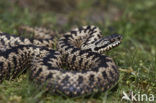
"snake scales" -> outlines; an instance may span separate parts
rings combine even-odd
[[[35,35],[41,39],[35,39],[29,38],[31,39],[16,36],[1,32],[0,35],[0,83],[5,79],[14,78],[22,71],[27,67],[30,74],[29,76],[32,81],[40,85],[45,85],[48,90],[52,93],[62,93],[68,96],[72,97],[79,96],[84,94],[88,95],[94,92],[105,91],[107,90],[116,84],[119,78],[119,73],[117,67],[111,58],[101,53],[119,45],[121,41],[122,37],[118,34],[113,34],[102,38],[101,32],[98,27],[94,26],[85,26],[76,28],[64,34],[59,40],[57,44],[57,51],[52,49],[54,44],[52,37],[48,34],[49,32],[45,33],[45,30],[37,29],[32,29],[28,27],[25,28],[39,33]]]

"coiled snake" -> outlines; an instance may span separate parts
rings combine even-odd
[[[57,44],[57,51],[52,49],[54,44],[52,38],[43,38],[49,33],[42,35],[42,39],[30,39],[16,36],[5,33],[0,33],[0,48],[1,46],[0,53],[0,83],[5,79],[9,79],[10,77],[15,78],[19,73],[25,69],[25,67],[29,66],[28,70],[30,73],[29,78],[35,83],[41,85],[45,85],[48,90],[52,93],[62,93],[68,96],[74,97],[79,96],[84,94],[88,95],[94,92],[105,91],[107,90],[116,84],[119,78],[119,73],[117,67],[111,58],[101,53],[119,45],[122,39],[121,35],[117,34],[113,34],[109,36],[102,37],[101,32],[98,27],[94,26],[85,26],[76,28],[64,34],[59,40]],[[33,29],[37,31],[41,29]]]

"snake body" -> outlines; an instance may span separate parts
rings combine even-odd
[[[68,96],[72,97],[91,94],[94,92],[105,91],[107,90],[116,84],[119,78],[119,72],[113,60],[109,57],[101,53],[110,49],[117,46],[121,41],[122,37],[118,34],[113,34],[109,36],[102,37],[101,32],[98,27],[94,26],[84,26],[77,28],[73,29],[69,32],[65,33],[59,40],[57,44],[57,51],[52,49],[54,44],[52,38],[36,39],[30,39],[16,36],[5,33],[0,33],[0,48],[1,46],[0,53],[0,83],[5,79],[15,78],[17,75],[27,67],[30,74],[29,76],[32,81],[37,84],[41,85],[45,85],[48,91],[52,93],[62,93]]]

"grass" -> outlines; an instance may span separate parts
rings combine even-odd
[[[121,45],[113,50],[107,53],[106,54],[114,58],[114,60],[118,66],[120,71],[120,78],[118,84],[118,86],[114,89],[105,93],[101,93],[100,95],[95,97],[82,98],[64,98],[60,96],[53,96],[49,94],[45,94],[44,91],[38,91],[34,86],[28,79],[28,75],[26,74],[22,75],[16,79],[8,81],[6,79],[0,86],[0,103],[64,103],[105,103],[121,103],[119,102],[127,103],[127,101],[121,101],[122,96],[123,96],[122,92],[130,93],[132,91],[136,93],[147,94],[155,94],[155,102],[156,100],[156,45],[155,47],[156,41],[156,12],[155,14],[156,6],[156,2],[153,0],[136,1],[134,0],[130,1],[118,0],[105,0],[97,2],[91,0],[90,2],[81,0],[76,2],[75,6],[64,10],[63,6],[60,12],[58,9],[53,10],[52,8],[41,9],[37,10],[38,6],[26,6],[19,3],[7,0],[0,0],[0,30],[6,32],[11,33],[18,34],[18,27],[21,25],[37,26],[41,26],[49,28],[59,32],[64,32],[69,31],[72,27],[76,26],[87,25],[91,24],[99,26],[103,34],[109,34],[117,32],[123,35],[123,41]],[[66,7],[71,6],[66,4]],[[68,0],[69,3],[72,0]],[[59,8],[59,3],[57,3],[57,4]]]

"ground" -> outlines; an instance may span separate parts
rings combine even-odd
[[[129,102],[125,100],[121,101],[122,95],[123,97],[123,91],[130,95],[132,91],[136,94],[147,94],[149,98],[152,93],[155,97],[155,103],[156,101],[156,37],[156,1],[154,0],[103,0],[99,1],[93,0],[61,0],[63,1],[47,0],[46,2],[43,0],[38,1],[34,0],[0,0],[0,30],[12,34],[19,34],[18,27],[22,25],[45,27],[53,30],[59,33],[63,33],[69,31],[73,27],[84,25],[94,25],[99,26],[102,31],[103,35],[108,35],[113,33],[117,33],[122,34],[123,38],[122,44],[119,47],[112,50],[106,54],[113,58],[115,62],[118,66],[120,71],[120,78],[117,86],[116,86],[111,90],[107,92],[99,94],[98,96],[93,96],[85,98],[84,97],[76,98],[65,98],[61,96],[53,96],[49,94],[45,94],[43,89],[43,91],[36,90],[38,89],[33,86],[33,83],[28,80],[28,73],[22,75],[13,80],[5,80],[0,86],[0,103],[106,103],[125,103]]]

